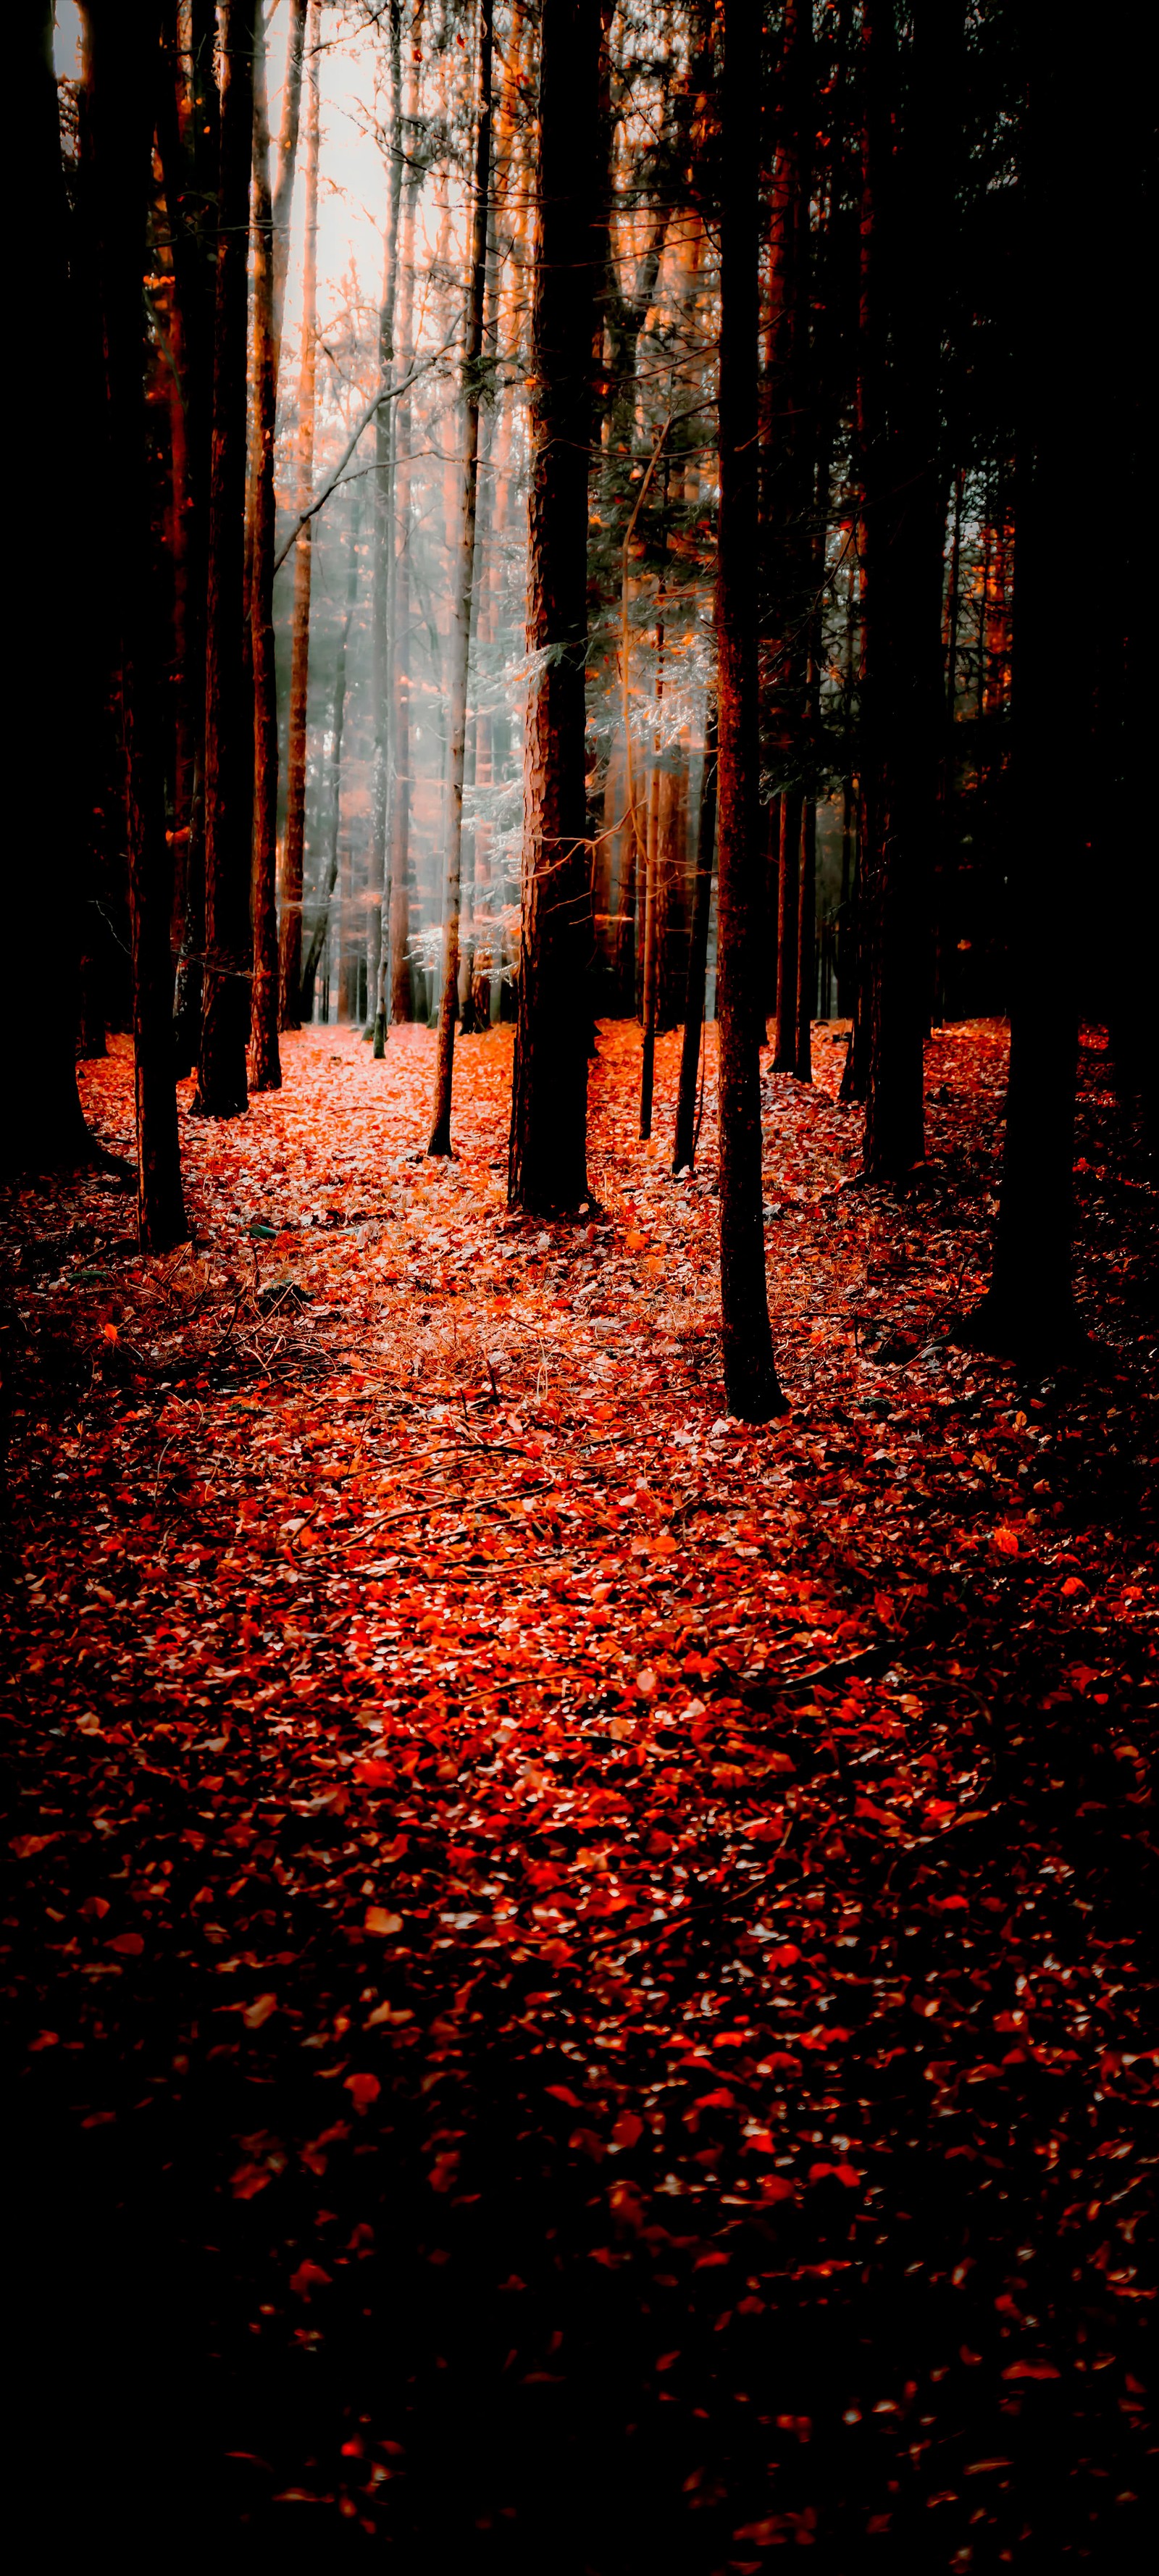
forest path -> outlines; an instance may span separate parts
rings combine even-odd
[[[286,1086],[230,1126],[181,1122],[195,1248],[146,1264],[126,1241],[126,1203],[93,1175],[5,1197],[10,1538],[20,1662],[11,1708],[10,1981],[37,2458],[70,2462],[86,2527],[180,2509],[210,2536],[280,2529],[294,2502],[321,2501],[335,2547],[506,2569],[758,2568],[778,2541],[808,2540],[835,2569],[864,2564],[870,2536],[933,2567],[1053,2566],[1068,2554],[1133,2566],[1154,2221],[1143,2145],[1159,2036],[1141,1954],[1154,1913],[1154,1338],[1139,1342],[1151,1213],[1093,1036],[1083,1057],[1083,1269],[1109,1341],[1100,1376],[1034,1379],[951,1348],[944,1333],[986,1271],[1006,1036],[974,1023],[930,1041],[931,1168],[903,1195],[852,1188],[860,1119],[834,1102],[842,1050],[817,1030],[818,1083],[765,1082],[770,1300],[790,1416],[757,1433],[721,1419],[712,1172],[675,1184],[665,1169],[678,1039],[659,1045],[657,1145],[634,1138],[639,1032],[602,1026],[592,1075],[591,1216],[568,1228],[509,1221],[503,1204],[509,1033],[461,1043],[454,1165],[422,1156],[434,1035],[403,1031],[378,1065],[354,1033],[312,1029],[286,1044]],[[118,1043],[83,1075],[87,1111],[107,1144],[131,1135],[131,1065]]]

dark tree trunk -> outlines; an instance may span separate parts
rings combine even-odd
[[[130,896],[139,1225],[142,1248],[159,1252],[186,1238],[173,1071],[170,924],[172,873],[167,841],[161,727],[154,676],[163,656],[153,608],[145,397],[145,331],[140,282],[146,257],[159,9],[148,0],[127,8],[113,0],[90,0],[85,10],[87,103],[92,144],[96,236],[104,330],[109,473],[108,509],[115,537],[112,553]]]
[[[915,15],[903,141],[895,156],[896,48],[890,0],[867,0],[863,12],[867,109],[861,444],[866,583],[860,891],[867,1065],[865,1169],[869,1178],[895,1179],[921,1157],[924,1143],[923,1042],[927,1011],[931,859],[937,834],[942,695],[941,633],[945,491],[940,402],[941,341],[950,262],[953,101],[964,14],[961,0],[941,0]]]
[[[768,1310],[763,1228],[757,938],[761,907],[761,871],[758,853],[757,599],[758,463],[757,459],[758,185],[760,18],[749,0],[724,0],[723,165],[719,427],[720,514],[717,598],[719,761],[719,954],[718,973],[721,1291],[725,1385],[729,1411],[749,1421],[765,1421],[784,1408],[773,1353]]]
[[[796,960],[796,1059],[794,1068],[797,1078],[805,1083],[812,1080],[811,1049],[811,1030],[816,997],[816,804],[813,796],[807,796],[802,807],[797,953]]]
[[[1118,252],[1116,143],[1121,95],[1114,78],[1117,44],[1091,62],[1081,50],[1055,45],[1047,11],[1035,8],[1027,116],[1019,400],[1016,430],[1016,564],[1014,677],[1015,843],[1012,868],[1011,1041],[1004,1161],[991,1290],[965,1329],[967,1338],[990,1349],[1046,1357],[1079,1342],[1072,1286],[1073,1157],[1081,950],[1091,933],[1091,877],[1118,865],[1119,852],[1100,845],[1103,804],[1097,759],[1106,572],[1100,554],[1131,540],[1107,530],[1106,492],[1120,465],[1118,406],[1112,395],[1123,352],[1109,321],[1108,281]],[[1088,361],[1060,387],[1060,371],[1076,311],[1085,317]],[[1071,190],[1076,166],[1092,171],[1089,222],[1075,228]],[[1049,851],[1049,888],[1044,901],[1041,853]],[[1066,670],[1059,665],[1059,637],[1066,637]],[[1129,51],[1121,36],[1120,76]]]
[[[389,825],[389,961],[390,1017],[393,1024],[409,1021],[412,1014],[409,914],[411,725],[410,720],[411,525],[410,402],[404,395],[397,405],[395,424],[395,549],[392,604],[392,692],[391,740],[392,774]],[[413,365],[414,241],[417,197],[422,175],[420,139],[422,0],[415,0],[410,31],[410,63],[404,119],[404,149],[408,157],[399,258],[399,287],[401,295],[400,372],[405,381]]]
[[[699,817],[697,863],[689,944],[686,994],[672,1168],[675,1175],[694,1165],[697,1137],[696,1102],[706,994],[706,977],[716,833],[717,773],[717,720],[715,699],[709,699]]]
[[[74,404],[54,397],[38,413],[39,470],[51,502],[42,508],[15,507],[6,516],[6,572],[12,600],[20,603],[20,647],[33,681],[22,694],[20,753],[11,765],[12,805],[6,819],[12,854],[6,871],[7,941],[12,962],[1,1016],[6,1114],[0,1129],[0,1162],[13,1169],[68,1167],[93,1159],[97,1151],[80,1109],[75,1066],[81,851],[85,832],[87,763],[74,757],[78,727],[87,746],[95,727],[95,604],[84,574],[92,553],[77,492]],[[60,376],[62,333],[75,349],[78,317],[70,291],[68,217],[61,158],[50,0],[35,0],[12,15],[6,30],[14,76],[9,101],[22,154],[21,253],[21,361],[32,385],[52,386]],[[52,957],[64,967],[56,993],[46,998],[40,960]],[[69,725],[71,759],[61,759],[61,718]]]
[[[780,853],[778,881],[776,1009],[773,1070],[797,1072],[797,999],[803,798],[797,789],[785,789],[780,799]]]
[[[312,544],[311,524],[308,519],[299,529],[295,545],[287,767],[287,791],[279,948],[280,1026],[287,1031],[298,1027],[300,1014]],[[319,65],[317,47],[317,0],[312,0],[308,20],[309,61],[305,183],[306,193],[301,365],[298,412],[297,499],[299,512],[306,512],[312,495],[316,359],[316,269],[318,170]]]
[[[586,1136],[591,898],[585,783],[585,694],[588,467],[592,404],[592,342],[598,245],[596,142],[601,15],[599,0],[544,0],[541,35],[539,221],[532,308],[532,378],[527,643],[529,654],[553,656],[535,667],[529,688],[525,737],[521,944],[508,1177],[509,1204],[538,1212],[574,1208],[587,1197]]]
[[[483,339],[491,130],[492,0],[480,0],[477,130],[470,287],[464,373],[464,461],[458,541],[459,566],[451,653],[449,770],[450,812],[444,891],[443,985],[440,1004],[434,1109],[428,1152],[450,1155],[454,1037],[458,1005],[460,892],[464,779],[477,508],[480,403],[483,386]]]
[[[175,814],[178,881],[175,900],[176,969],[174,1003],[175,1072],[180,1079],[195,1069],[200,1042],[205,934],[205,623],[209,494],[212,424],[220,110],[215,64],[217,17],[213,0],[191,0],[188,29],[191,50],[185,70],[180,7],[170,0],[164,48],[159,58],[157,128],[174,275],[174,330],[184,424],[185,471],[184,536],[186,578],[184,704],[188,735],[188,800],[179,797]]]
[[[250,603],[254,706],[253,879],[253,977],[250,1038],[250,1079],[254,1091],[279,1088],[282,1080],[278,1042],[279,970],[276,888],[278,775],[278,717],[273,608],[275,534],[274,449],[277,396],[277,355],[274,306],[275,237],[270,183],[266,61],[263,19],[255,15],[253,170],[254,282],[253,286],[254,398],[251,503],[252,546]]]
[[[809,212],[814,104],[812,89],[813,41],[809,0],[786,0],[777,94],[777,126],[770,217],[769,266],[769,364],[762,405],[763,548],[769,634],[767,729],[781,781],[780,858],[776,920],[776,1010],[773,1069],[798,1071],[798,955],[800,938],[801,852],[811,573],[810,266]]]
[[[389,959],[389,923],[384,921],[390,754],[390,620],[393,588],[395,404],[389,401],[380,405],[375,426],[373,617],[375,756],[370,862],[367,955],[368,1012],[372,1018],[374,1057],[384,1055],[387,1024],[387,971]],[[389,24],[391,80],[391,139],[383,284],[379,314],[378,359],[381,385],[389,386],[394,371],[394,334],[399,265],[399,227],[403,166],[402,135],[401,0],[392,0]]]
[[[196,1112],[210,1116],[241,1115],[248,1106],[246,1051],[250,1017],[251,945],[250,903],[253,723],[244,628],[244,542],[247,457],[247,265],[253,106],[254,17],[261,0],[229,0],[222,18],[221,136],[208,555],[206,681],[206,953]]]

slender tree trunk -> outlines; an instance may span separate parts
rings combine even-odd
[[[99,699],[96,640],[98,584],[93,573],[93,541],[75,448],[78,409],[99,414],[98,331],[80,333],[80,299],[70,281],[70,226],[62,160],[50,0],[30,0],[5,23],[8,110],[22,153],[20,365],[32,387],[58,384],[63,331],[68,334],[68,388],[37,409],[37,474],[49,503],[10,509],[5,524],[5,573],[10,599],[19,605],[19,650],[29,684],[21,689],[19,754],[9,762],[5,940],[10,960],[0,1032],[6,1114],[0,1125],[0,1165],[9,1170],[76,1167],[97,1155],[80,1106],[74,1054],[81,919],[80,857],[91,796],[90,749]],[[61,964],[63,990],[46,1000],[41,959]],[[84,441],[84,461],[96,479],[97,437]],[[67,715],[69,759],[61,757],[62,713]]]
[[[266,61],[264,23],[260,10],[255,16],[253,183],[254,283],[253,287],[254,413],[251,500],[251,623],[254,700],[253,905],[253,980],[251,1009],[250,1078],[253,1091],[280,1088],[282,1078],[278,1043],[279,973],[276,888],[278,773],[278,716],[273,611],[273,566],[275,543],[274,451],[277,393],[274,293],[275,241],[270,183]]]
[[[796,1057],[794,1070],[799,1081],[812,1081],[811,1032],[816,995],[816,801],[811,795],[806,797],[802,806],[797,956],[796,961]]]
[[[458,540],[459,569],[451,643],[448,843],[444,890],[443,977],[438,1034],[434,1110],[428,1153],[450,1155],[454,1035],[458,1003],[460,887],[464,774],[478,486],[479,424],[483,369],[483,345],[491,128],[491,85],[493,30],[493,0],[480,0],[476,156],[468,323],[464,370],[464,459]]]
[[[802,773],[808,689],[807,654],[812,559],[809,382],[810,292],[809,211],[813,122],[811,10],[807,0],[786,0],[778,90],[778,126],[770,218],[769,269],[770,359],[764,405],[765,536],[771,641],[768,726],[782,778],[776,929],[776,1008],[773,1069],[796,1073],[799,1055],[797,994],[801,912]]]
[[[356,496],[352,518],[344,618],[338,635],[330,732],[332,741],[326,873],[306,950],[301,982],[301,1010],[304,1023],[312,1018],[317,969],[326,942],[333,896],[339,870],[341,818],[342,758],[345,718],[348,641],[359,588],[360,491]]]
[[[786,790],[780,798],[780,850],[778,879],[776,1016],[773,1070],[797,1072],[797,1000],[803,798],[798,789]]]
[[[178,797],[175,816],[177,865],[175,909],[177,944],[174,1014],[175,1073],[181,1079],[195,1068],[200,1043],[205,935],[205,627],[209,492],[212,432],[220,107],[215,66],[217,24],[214,0],[190,0],[188,69],[184,61],[179,0],[170,0],[159,78],[156,135],[161,158],[174,278],[174,321],[185,451],[184,538],[186,577],[184,705],[188,730],[188,793]]]
[[[119,644],[119,701],[129,868],[139,1232],[143,1250],[167,1250],[187,1235],[182,1193],[173,1070],[170,926],[172,875],[167,845],[160,715],[154,677],[160,656],[152,599],[146,417],[144,393],[145,335],[140,283],[146,256],[146,218],[151,186],[155,50],[159,37],[159,10],[147,0],[127,9],[111,0],[90,0],[85,10],[87,103],[92,140],[105,356],[116,628]]]
[[[1053,45],[1047,11],[1036,5],[1027,133],[1018,405],[1014,703],[1016,812],[1012,867],[1011,1043],[1003,1169],[991,1291],[968,1323],[965,1338],[990,1349],[1047,1357],[1080,1341],[1072,1283],[1074,1115],[1078,1044],[1080,939],[1089,939],[1091,872],[1107,861],[1097,842],[1101,805],[1094,753],[1098,715],[1099,581],[1095,547],[1061,543],[1059,531],[1100,525],[1109,475],[1116,467],[1116,409],[1105,393],[1122,353],[1108,344],[1103,295],[1117,240],[1112,231],[1113,188],[1092,198],[1090,230],[1069,231],[1069,179],[1100,135],[1109,156],[1119,103],[1111,104],[1113,49],[1094,68],[1071,49]],[[1092,366],[1059,390],[1074,310],[1087,316]],[[1043,901],[1040,853],[1050,856],[1049,900]],[[1067,638],[1065,677],[1059,672],[1059,636]]]
[[[716,609],[719,725],[719,957],[718,972],[721,1290],[725,1387],[730,1413],[760,1422],[785,1409],[775,1367],[768,1311],[763,1224],[757,963],[754,952],[761,898],[758,840],[757,613],[756,582],[758,505],[757,368],[759,227],[758,182],[760,19],[748,0],[723,0],[724,58],[722,98],[723,168],[719,425],[720,518]]]
[[[254,13],[261,0],[229,0],[221,20],[223,61],[212,445],[208,550],[206,689],[206,948],[196,1113],[211,1116],[236,1116],[248,1108],[246,1049],[249,1023],[252,944],[250,914],[253,721],[244,632],[244,543],[247,458],[247,266],[253,103]]]
[[[651,1137],[659,974],[661,748],[659,728],[654,736],[652,773],[649,788],[646,857],[645,909],[642,991],[642,1053],[639,1131],[642,1142]],[[658,709],[663,699],[664,585],[661,577],[657,616],[657,662],[656,695]]]
[[[383,922],[390,785],[390,624],[393,583],[395,404],[380,404],[375,425],[373,649],[375,763],[368,885],[367,946],[367,989],[375,1058],[383,1057],[386,1037],[389,925]],[[389,19],[391,98],[391,131],[382,295],[379,313],[378,352],[380,384],[387,387],[393,378],[395,313],[399,266],[399,227],[403,169],[402,129],[401,0],[392,0]]]
[[[706,978],[716,833],[717,723],[715,698],[709,697],[699,815],[697,863],[688,954],[687,983],[672,1166],[674,1175],[692,1167],[695,1158],[697,1085],[706,996]]]
[[[397,405],[395,428],[395,548],[392,614],[392,767],[389,831],[389,947],[390,1019],[397,1025],[412,1017],[409,912],[411,761],[410,689],[411,685],[411,470],[410,466],[411,404],[405,395]],[[420,143],[422,0],[414,0],[410,32],[410,60],[403,123],[407,171],[404,185],[400,250],[400,373],[405,380],[413,365],[414,242],[417,200],[424,168]]]
[[[942,689],[941,622],[945,501],[940,399],[941,348],[952,213],[952,119],[964,10],[958,0],[916,14],[901,149],[895,145],[896,51],[892,12],[884,0],[865,0],[868,231],[866,384],[870,392],[862,438],[867,574],[861,887],[867,1069],[865,1168],[868,1178],[894,1179],[920,1159],[924,1148],[923,1039],[928,1003],[930,862],[937,835]]]
[[[527,646],[537,659],[529,686],[524,749],[524,823],[519,988],[508,1171],[509,1203],[539,1212],[574,1208],[587,1198],[586,1137],[591,902],[585,780],[585,699],[588,467],[592,404],[591,368],[598,229],[595,140],[601,30],[600,0],[544,0],[541,32],[539,218],[532,310],[532,375]]]
[[[280,1026],[285,1031],[300,1025],[303,882],[305,825],[310,612],[312,563],[311,523],[299,530],[294,561],[290,699],[287,754],[287,788],[280,933]],[[297,468],[297,500],[300,513],[308,507],[312,494],[315,415],[317,236],[320,65],[317,0],[310,0],[306,40],[308,56],[305,187],[306,193],[301,362],[299,384]]]
[[[299,130],[303,59],[306,44],[309,0],[291,0],[276,182],[271,209],[272,246],[271,315],[275,376],[279,366],[289,251],[291,209]]]

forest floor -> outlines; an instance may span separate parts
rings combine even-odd
[[[591,1213],[568,1227],[509,1220],[503,1202],[510,1032],[459,1042],[455,1162],[424,1159],[434,1033],[396,1033],[381,1064],[352,1031],[311,1030],[285,1043],[285,1087],[229,1126],[181,1120],[194,1248],[143,1263],[131,1238],[131,1201],[98,1173],[10,1192],[1,1204],[12,1662],[7,1708],[8,2347],[29,2402],[19,2485],[46,2544],[69,2528],[151,2554],[183,2547],[565,2576],[761,2570],[789,2542],[834,2571],[1142,2566],[1153,2472],[1156,2024],[1156,1202],[1096,1030],[1084,1034],[1078,1176],[1087,1365],[1029,1378],[950,1339],[987,1273],[1006,1071],[1003,1028],[974,1022],[929,1042],[930,1161],[903,1193],[857,1185],[860,1115],[835,1101],[843,1048],[819,1028],[815,1087],[765,1080],[769,1281],[788,1415],[757,1432],[722,1417],[710,1079],[701,1170],[678,1182],[666,1170],[678,1037],[659,1046],[657,1142],[636,1142],[637,1029],[602,1026],[592,1069]],[[81,1080],[101,1141],[130,1149],[132,1064],[121,1040]]]

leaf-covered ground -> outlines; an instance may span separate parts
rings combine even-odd
[[[974,1023],[929,1044],[930,1163],[902,1195],[856,1185],[860,1116],[835,1102],[842,1047],[817,1031],[818,1083],[765,1082],[769,1284],[790,1415],[754,1434],[721,1415],[710,1076],[701,1171],[674,1183],[666,1152],[677,1037],[659,1046],[657,1145],[635,1141],[639,1033],[603,1027],[592,1072],[591,1210],[569,1227],[512,1222],[504,1208],[509,1033],[460,1043],[455,1163],[423,1158],[434,1037],[396,1033],[381,1065],[352,1032],[310,1031],[286,1044],[286,1086],[231,1126],[181,1120],[195,1248],[142,1263],[124,1195],[100,1175],[9,1193],[2,1206],[10,1629],[6,1858],[10,2351],[27,2398],[23,2477],[44,2531],[237,2549],[252,2565],[308,2534],[314,2560],[601,2575],[761,2569],[787,2543],[835,2570],[1144,2565],[1154,2466],[1155,1998],[1155,1199],[1095,1031],[1084,1039],[1079,1176],[1082,1305],[1099,1343],[1089,1368],[1030,1379],[947,1338],[987,1270],[1006,1061],[1003,1030]],[[132,1068],[121,1041],[82,1081],[102,1141],[129,1146]]]

